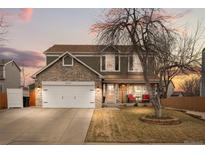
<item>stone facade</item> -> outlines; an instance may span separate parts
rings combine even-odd
[[[96,108],[100,108],[102,105],[102,84],[101,80],[98,75],[93,72],[89,69],[74,59],[74,61],[73,66],[63,66],[62,62],[62,58],[59,60],[51,66],[46,69],[42,72],[36,76],[35,86],[36,88],[36,105],[38,106],[42,106],[42,91],[41,89],[42,85],[42,81],[93,81],[95,82],[96,92],[95,103]]]

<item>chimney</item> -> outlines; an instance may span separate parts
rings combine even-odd
[[[205,96],[205,47],[202,52],[202,69],[201,76],[202,74],[201,81],[201,96]]]

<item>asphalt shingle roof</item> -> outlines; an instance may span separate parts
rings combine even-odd
[[[106,49],[106,51],[110,49],[110,51],[114,52],[113,51],[113,49],[116,49],[122,52],[130,52],[131,50],[131,46],[125,45],[105,46],[107,45],[54,45],[45,51],[43,52],[46,53],[56,53],[61,52],[59,53],[65,52],[67,51],[72,53],[76,52],[85,53],[91,53],[89,52],[97,53],[101,52],[101,51]]]

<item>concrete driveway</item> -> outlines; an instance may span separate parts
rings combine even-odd
[[[23,109],[18,109],[0,110],[0,144],[59,144],[84,144],[84,140],[92,117],[93,109],[53,109],[31,108],[25,108]]]

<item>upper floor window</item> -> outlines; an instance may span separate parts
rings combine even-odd
[[[64,56],[63,59],[63,66],[73,66],[73,58],[67,55],[68,56]]]
[[[138,56],[136,55],[131,55],[133,56],[129,56],[128,59],[128,71],[131,72],[143,72],[142,68],[141,63]]]
[[[103,55],[101,58],[101,71],[112,71],[110,72],[115,71],[120,71],[120,69],[119,64],[120,66],[120,60],[119,56],[115,55]]]

